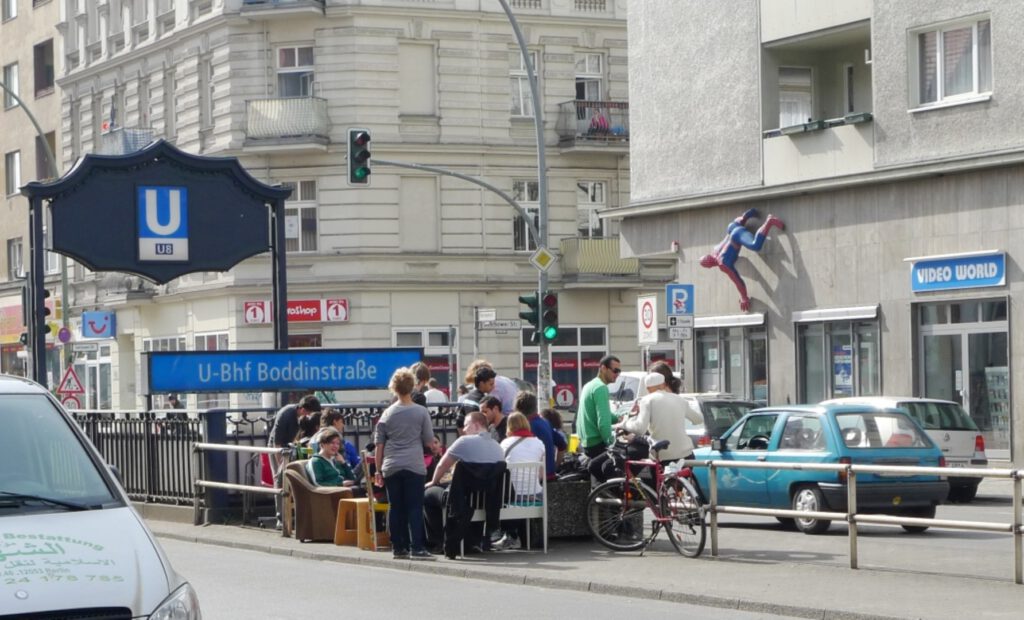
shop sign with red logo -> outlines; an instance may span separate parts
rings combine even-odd
[[[288,323],[297,322],[347,322],[349,318],[349,303],[347,299],[321,299],[317,300],[289,300],[287,306]],[[243,306],[243,315],[245,324],[268,324],[273,322],[272,302],[268,301],[244,301]]]
[[[592,369],[600,367],[600,359],[594,359],[584,358],[582,362],[583,369]]]
[[[555,358],[552,363],[553,369],[556,370],[573,370],[577,368],[577,361],[575,358],[567,359],[561,359]]]
[[[555,386],[553,393],[556,405],[561,408],[567,408],[573,406],[576,400],[576,389],[575,385],[569,384],[559,384]]]
[[[450,369],[447,361],[437,361],[427,360],[425,363],[427,364],[428,368],[431,372],[446,372]]]
[[[535,359],[524,359],[523,366],[524,370],[536,370],[539,365],[539,361]]]

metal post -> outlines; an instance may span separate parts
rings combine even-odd
[[[455,365],[455,341],[457,332],[454,326],[449,325],[448,368],[449,366],[449,398],[454,401],[457,394],[456,372]]]
[[[274,350],[287,350],[288,346],[286,249],[285,226],[285,199],[274,199],[272,206],[271,228],[272,270],[272,291],[274,323]]]
[[[32,379],[44,387],[48,386],[46,370],[46,353],[45,334],[40,323],[42,317],[41,312],[45,302],[44,292],[43,239],[43,221],[45,216],[42,198],[34,197],[30,199],[29,227],[30,253],[29,295],[30,299],[29,328],[29,344],[32,348],[31,362],[32,370]]]
[[[719,553],[718,544],[718,519],[717,515],[718,495],[717,466],[710,462],[708,465],[709,472],[710,492],[710,514],[711,536],[711,553],[713,557],[717,557]]]
[[[473,359],[479,359],[479,317],[478,313],[479,307],[474,305],[473,310],[474,331],[473,334]]]
[[[858,569],[858,534],[856,521],[857,505],[857,491],[856,472],[851,470],[847,465],[848,504],[847,517],[849,535],[850,555],[850,569]]]
[[[1011,482],[1013,486],[1013,530],[1014,552],[1014,578],[1016,584],[1024,584],[1024,549],[1022,549],[1022,501],[1021,474],[1019,470],[1015,470],[1011,478]]]

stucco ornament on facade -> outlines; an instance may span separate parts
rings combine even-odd
[[[759,253],[772,227],[784,230],[784,224],[781,219],[769,214],[762,225],[753,233],[747,229],[747,221],[761,217],[757,209],[751,208],[730,223],[727,228],[727,235],[714,249],[712,253],[704,256],[699,260],[703,268],[718,268],[726,274],[736,287],[740,295],[740,307],[743,312],[750,311],[750,301],[745,282],[736,269],[735,263],[743,246]]]

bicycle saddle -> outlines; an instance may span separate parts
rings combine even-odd
[[[670,445],[670,440],[661,440],[651,445],[651,450],[657,452],[662,450],[666,448]]]

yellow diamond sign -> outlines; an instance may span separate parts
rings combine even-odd
[[[530,262],[542,272],[546,272],[553,265],[556,260],[556,256],[547,249],[542,247],[537,250],[530,258]]]

